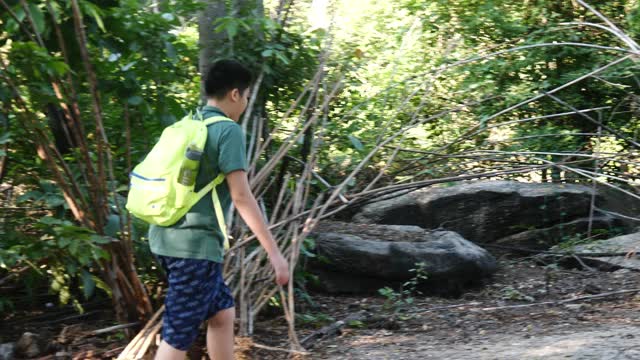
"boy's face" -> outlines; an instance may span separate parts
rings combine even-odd
[[[236,88],[231,91],[231,102],[233,107],[232,112],[232,119],[238,121],[240,116],[246,109],[248,104],[250,93],[249,88],[245,89],[242,93]]]

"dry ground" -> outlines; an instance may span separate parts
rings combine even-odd
[[[388,303],[384,296],[333,296],[311,294],[315,307],[301,300],[299,312],[308,322],[298,324],[300,339],[323,326],[360,311],[367,315],[361,321],[348,324],[340,334],[315,342],[307,359],[568,359],[640,359],[640,293],[628,293],[559,304],[504,308],[513,305],[533,305],[541,302],[558,301],[585,296],[592,296],[628,289],[640,289],[640,273],[623,270],[611,272],[546,267],[529,259],[503,259],[498,272],[484,287],[470,290],[459,298],[449,298],[414,296],[413,304],[399,307]],[[114,325],[109,302],[88,306],[88,315],[76,317],[71,310],[66,313],[51,308],[27,312],[17,311],[3,319],[0,334],[1,342],[14,341],[24,331],[38,332],[49,344],[49,359],[57,358],[112,358],[126,343],[117,332],[92,337],[89,331]],[[287,348],[286,324],[281,316],[266,314],[256,325],[255,343],[280,348]],[[290,359],[289,353],[251,347],[238,354],[239,359]]]
[[[579,297],[586,297],[629,289],[640,289],[640,273],[623,270],[612,272],[591,271],[546,267],[529,260],[500,260],[501,268],[489,284],[482,288],[467,292],[461,298],[449,299],[430,297],[416,297],[414,303],[399,314],[385,306],[385,298],[380,296],[366,297],[344,297],[314,296],[322,311],[338,321],[359,310],[366,310],[371,316],[361,324],[345,328],[340,335],[318,342],[312,349],[311,359],[571,359],[640,359],[640,293],[628,293],[559,304],[504,308],[513,305],[533,305],[541,302],[558,301]],[[278,332],[276,325],[259,324],[259,329],[272,329],[258,334],[257,341],[269,342],[276,347],[285,345],[276,341]],[[264,351],[254,352],[255,359],[286,358],[287,355]],[[303,335],[314,330],[304,327],[301,331]]]

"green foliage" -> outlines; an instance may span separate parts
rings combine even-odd
[[[72,302],[78,310],[82,311],[75,289],[79,289],[84,299],[88,299],[94,295],[96,286],[110,293],[108,287],[96,276],[92,273],[99,261],[108,261],[110,257],[104,246],[113,240],[96,234],[85,228],[77,226],[66,220],[45,216],[34,225],[34,229],[41,235],[37,237],[16,232],[9,232],[0,246],[0,268],[7,269],[26,264],[40,277],[49,279],[51,291],[58,295],[60,304],[66,304]],[[1,299],[6,303],[8,299]]]
[[[305,262],[318,257],[314,253],[315,247],[316,245],[314,240],[308,237],[304,239],[300,247],[300,251],[301,257],[300,261],[302,265],[295,268],[293,277],[295,286],[294,291],[296,298],[302,301],[302,303],[308,305],[312,308],[317,308],[318,304],[313,299],[307,290],[308,285],[318,286],[320,281],[318,276],[306,270]]]
[[[608,229],[593,229],[590,237],[585,233],[579,233],[567,234],[562,237],[561,240],[556,247],[560,250],[572,250],[575,246],[582,245],[587,245],[603,239],[607,239],[615,237],[624,234],[624,228],[620,227],[612,227]]]
[[[301,313],[303,314],[296,313],[296,322],[301,325],[306,326],[311,326],[317,328],[327,325],[335,321],[334,318],[324,313],[316,312],[315,313],[311,312],[312,313]]]
[[[363,322],[359,320],[351,320],[347,322],[347,326],[354,328],[358,328],[359,329],[367,327],[365,326],[367,325]]]
[[[525,294],[511,286],[506,286],[500,290],[501,295],[501,299],[506,300],[516,300],[523,301],[532,302],[536,299],[530,296]]]
[[[317,32],[307,33],[303,32],[299,24],[294,23],[284,27],[275,20],[255,13],[252,8],[245,8],[233,16],[220,17],[214,21],[214,31],[218,33],[226,33],[228,41],[221,42],[218,57],[232,57],[238,59],[257,72],[264,71],[263,85],[261,89],[261,95],[265,100],[274,104],[274,111],[280,111],[291,102],[314,73],[318,62],[318,56],[320,52],[321,38]]]
[[[31,204],[52,210],[59,216],[64,215],[64,210],[68,209],[67,203],[59,189],[54,182],[47,180],[40,180],[38,188],[27,192],[19,196],[16,200],[16,204]]]
[[[398,291],[395,290],[389,287],[385,287],[378,290],[378,293],[386,298],[384,306],[387,310],[393,310],[394,314],[398,314],[404,311],[412,305],[415,300],[414,295],[420,295],[421,293],[418,289],[421,283],[422,283],[428,279],[428,275],[426,269],[427,264],[424,262],[415,263],[416,268],[409,270],[415,274],[411,279],[404,283],[402,285]]]
[[[0,298],[0,314],[5,313],[7,313],[15,309],[15,305],[14,304],[11,300],[1,297]]]

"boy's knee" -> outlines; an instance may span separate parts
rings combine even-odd
[[[233,326],[234,321],[235,317],[235,308],[231,308],[225,309],[220,311],[215,315],[208,320],[208,326],[211,327],[217,328],[229,326]]]

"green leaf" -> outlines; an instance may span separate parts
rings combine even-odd
[[[80,264],[84,266],[86,266],[90,264],[91,260],[90,254],[86,254],[88,253],[86,251],[82,251],[77,254],[77,259]]]
[[[103,230],[105,235],[113,237],[117,237],[118,233],[121,229],[119,216],[114,214],[110,214],[107,218],[106,220],[107,220]]]
[[[286,65],[290,64],[289,63],[289,61],[286,57],[282,52],[276,52],[276,57]]]
[[[63,222],[61,220],[53,217],[47,216],[46,216],[39,219],[38,222],[45,225],[59,225]]]
[[[69,244],[68,248],[71,255],[75,257],[76,256],[78,255],[78,251],[79,243],[78,241],[73,241]]]
[[[228,21],[226,28],[229,38],[234,38],[238,31],[238,26],[236,22],[232,21],[230,21],[229,23]]]
[[[13,20],[15,19],[11,18],[7,20],[6,26],[6,30],[10,33],[18,32],[20,28],[19,23]],[[21,22],[22,22],[25,17],[25,13],[22,7],[18,7],[20,8],[14,9],[14,14],[20,23]]]
[[[95,234],[90,237],[90,239],[91,241],[96,244],[107,244],[112,242],[112,240],[106,237],[99,235]]]
[[[51,2],[51,6],[54,19],[54,20],[56,23],[60,23],[60,16],[61,10],[59,4],[55,2]]]
[[[304,239],[302,244],[304,248],[308,249],[313,250],[316,248],[316,244],[315,239],[311,237],[308,237]]]
[[[53,70],[53,74],[51,75],[56,75],[60,76],[65,74],[68,70],[69,69],[66,63],[65,63],[61,61],[52,61],[48,63],[48,66]]]
[[[127,99],[128,103],[135,106],[140,105],[143,101],[142,97],[135,95],[137,96],[133,96]]]
[[[65,288],[60,289],[59,298],[59,302],[64,305],[66,305],[71,298],[71,294],[70,293],[68,287],[63,287]]]
[[[99,278],[95,276],[92,276],[92,278],[96,284],[96,287],[104,291],[108,294],[109,297],[112,297],[112,291],[108,285],[102,280]]]
[[[87,271],[83,269],[81,274],[82,282],[82,287],[85,299],[88,299],[94,294],[96,286],[96,282],[94,280],[92,275]]]
[[[109,55],[108,60],[110,62],[114,62],[118,60],[121,56],[121,54],[119,53],[113,53]]]
[[[60,248],[64,248],[72,242],[73,240],[69,238],[65,237],[59,237],[57,243]]]
[[[119,185],[116,189],[116,192],[120,192],[127,191],[129,189],[129,185],[127,184],[123,184]]]
[[[358,320],[351,320],[346,324],[350,327],[358,328],[362,328],[364,327],[364,323],[362,321]]]
[[[98,262],[101,260],[110,260],[110,254],[105,250],[95,247],[97,248],[93,248],[92,252],[92,256],[95,261]]]
[[[80,303],[75,297],[72,301],[73,306],[76,311],[80,314],[84,314],[84,309]]]
[[[351,142],[356,150],[361,151],[365,150],[364,149],[364,147],[362,143],[359,139],[352,135],[348,135],[348,137]]]
[[[33,4],[29,4],[29,10],[32,16],[33,21],[37,32],[42,34],[45,30],[45,25],[43,12],[41,10],[37,5],[32,3]]]
[[[129,49],[134,52],[136,52],[141,49],[140,44],[136,43],[135,41],[129,44]]]
[[[482,116],[479,120],[479,127],[482,129],[484,129],[486,126],[487,119],[490,117],[486,115],[484,116]]]
[[[273,50],[271,49],[265,49],[267,50],[263,50],[261,54],[263,58],[264,57],[269,57],[273,54]]]
[[[165,47],[167,54],[168,57],[175,62],[178,58],[176,50],[174,46],[170,42],[166,41],[165,42]]]
[[[131,67],[137,63],[137,61],[132,61],[134,62],[131,62],[121,67],[121,70],[124,71],[128,71]]]
[[[310,252],[306,249],[303,247],[301,247],[300,250],[301,253],[306,256],[310,258],[312,258],[316,257],[316,255]]]
[[[65,203],[65,199],[62,197],[58,195],[51,194],[45,196],[45,201],[46,205],[53,208],[53,207],[57,207],[62,205]]]
[[[81,4],[85,12],[89,14],[92,18],[93,17],[96,22],[98,26],[102,31],[102,32],[106,32],[103,21],[102,20],[100,12],[101,12],[99,8],[95,5],[87,1],[82,1]]]

